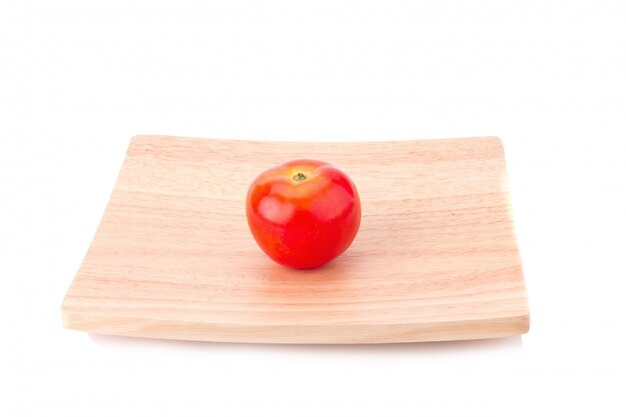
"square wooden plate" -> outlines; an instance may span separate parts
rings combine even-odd
[[[500,140],[493,137],[455,139],[348,143],[297,143],[218,140],[156,136],[134,136],[116,184],[94,239],[62,304],[63,322],[68,328],[103,334],[190,340],[289,343],[381,343],[489,338],[526,333],[529,325],[529,313],[509,199],[504,156]],[[289,160],[303,157],[328,161],[344,170],[355,182],[362,200],[362,225],[354,243],[341,257],[321,268],[307,271],[290,270],[274,263],[262,253],[249,233],[245,216],[245,198],[249,184],[262,170]]]

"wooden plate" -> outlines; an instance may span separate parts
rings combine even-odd
[[[379,343],[489,338],[526,333],[529,323],[527,300],[513,224],[501,140],[491,137],[456,139],[350,143],[295,143],[197,139],[160,136],[137,136],[132,139],[114,190],[90,248],[61,306],[65,327],[102,334],[190,340],[289,343]],[[345,254],[320,269],[305,271],[287,269],[272,262],[259,250],[247,227],[244,204],[248,186],[258,174],[272,165],[303,157],[328,161],[343,169],[354,180],[362,198],[362,224],[357,238]]]

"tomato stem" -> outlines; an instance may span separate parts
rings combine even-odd
[[[299,182],[305,180],[307,177],[308,176],[302,173],[298,172],[297,174],[293,176],[293,180],[297,182]]]

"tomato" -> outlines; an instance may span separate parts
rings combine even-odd
[[[246,211],[248,224],[254,238],[260,247],[268,256],[279,264],[300,269],[314,268],[323,265],[340,255],[350,246],[359,229],[361,217],[361,207],[360,200],[356,187],[349,177],[333,165],[319,161],[302,159],[289,162],[271,168],[259,175],[252,183],[247,194]]]

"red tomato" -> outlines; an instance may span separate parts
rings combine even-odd
[[[248,224],[254,238],[263,251],[275,261],[283,265],[300,269],[314,268],[323,265],[341,254],[350,246],[356,235],[360,226],[361,212],[360,199],[355,186],[348,176],[337,168],[325,162],[310,160],[295,160],[267,170],[254,180],[248,191],[246,209]]]

